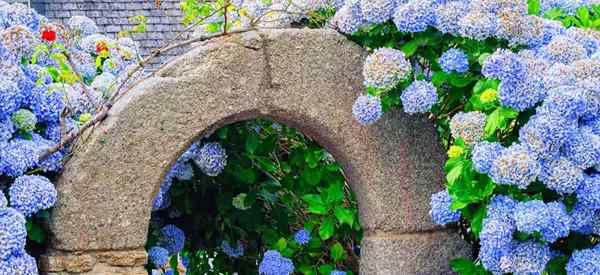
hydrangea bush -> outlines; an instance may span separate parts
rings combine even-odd
[[[352,110],[358,123],[366,125],[374,123],[391,108],[400,108],[410,115],[425,114],[435,123],[442,143],[448,150],[448,159],[445,165],[447,188],[431,197],[431,216],[434,224],[459,224],[465,238],[474,245],[475,261],[460,258],[452,262],[453,270],[461,274],[600,274],[600,98],[600,6],[587,1],[519,0],[474,0],[440,1],[436,0],[368,1],[348,0],[334,15],[331,24],[372,53],[365,60],[363,73],[366,95],[359,95]]]
[[[38,274],[37,265],[33,257],[43,253],[46,241],[46,233],[44,227],[48,217],[48,209],[54,205],[57,199],[57,192],[52,182],[62,167],[62,163],[70,150],[69,146],[44,158],[40,158],[49,148],[53,147],[65,136],[81,127],[111,95],[115,86],[126,80],[121,75],[138,60],[138,51],[136,43],[126,37],[115,40],[98,33],[98,29],[94,22],[86,17],[76,16],[61,24],[51,22],[23,4],[9,4],[0,0],[0,200],[0,274]]]
[[[266,275],[305,274],[358,274],[358,255],[362,231],[358,220],[357,203],[338,165],[331,155],[314,142],[295,130],[267,120],[256,120],[229,125],[195,143],[181,156],[168,173],[154,201],[147,246],[149,257],[148,269],[157,275],[172,272],[182,274],[260,274]]]

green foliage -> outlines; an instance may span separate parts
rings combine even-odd
[[[242,274],[257,274],[257,264],[266,250],[277,250],[284,256],[292,259],[298,272],[302,274],[325,274],[334,269],[358,272],[358,263],[354,248],[362,239],[362,231],[358,219],[357,203],[338,165],[328,152],[296,130],[265,120],[258,120],[229,125],[217,131],[202,142],[219,142],[227,150],[228,164],[222,174],[216,177],[207,177],[194,165],[194,177],[190,180],[179,181],[175,180],[169,192],[172,199],[171,208],[153,212],[152,221],[161,220],[159,224],[151,223],[147,246],[151,248],[157,241],[160,224],[176,224],[184,230],[187,238],[183,255],[190,257],[192,267],[187,274],[231,274],[235,272]],[[245,246],[245,255],[237,259],[228,257],[220,248],[223,239],[233,245],[239,242]],[[294,232],[303,228],[311,232],[311,241],[305,245],[298,244],[294,239]]]
[[[486,271],[484,267],[479,263],[479,264],[474,263],[473,261],[461,258],[451,261],[451,266],[452,270],[460,275],[486,275],[491,274],[490,272]]]
[[[600,30],[600,4],[595,4],[590,6],[582,7],[578,8],[574,14],[569,14],[559,8],[555,8],[547,11],[542,15],[548,19],[560,21],[566,27],[571,27],[588,28],[598,30]],[[530,2],[539,2],[539,0],[530,0]],[[530,4],[530,12],[533,4]]]

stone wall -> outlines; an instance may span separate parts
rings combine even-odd
[[[141,49],[141,54],[144,56],[148,55],[150,51],[165,44],[176,36],[178,32],[182,31],[185,27],[181,24],[182,14],[179,6],[180,0],[161,0],[160,8],[157,8],[154,0],[31,0],[31,5],[40,13],[51,19],[61,21],[76,15],[81,15],[89,17],[95,21],[100,28],[102,32],[110,36],[115,37],[119,31],[130,28],[134,25],[129,22],[129,18],[133,16],[142,15],[148,19],[147,32],[142,34],[135,34],[134,39],[140,43]],[[179,49],[171,51],[151,64],[150,65],[150,70],[155,68],[169,59],[186,51],[186,49]],[[27,1],[20,0],[18,1],[27,3]]]
[[[328,150],[342,166],[343,171],[357,196],[361,223],[365,232],[361,253],[361,275],[450,274],[449,259],[469,255],[470,249],[453,229],[438,227],[431,223],[428,213],[430,195],[442,189],[444,153],[440,147],[433,127],[424,116],[413,116],[394,111],[388,113],[374,126],[362,126],[355,122],[351,110],[354,99],[363,91],[362,64],[365,54],[361,48],[332,30],[308,30],[289,29],[245,33],[207,42],[194,48],[157,71],[156,75],[135,86],[111,111],[109,117],[94,130],[67,164],[57,184],[59,198],[50,220],[51,248],[41,268],[51,274],[135,274],[141,270],[147,233],[152,201],[170,167],[193,141],[227,124],[259,117],[267,117],[298,129]],[[135,255],[130,260],[118,255]]]

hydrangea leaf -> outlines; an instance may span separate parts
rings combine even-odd
[[[323,220],[319,230],[319,235],[322,240],[326,240],[330,238],[333,236],[335,227],[335,222],[332,217],[328,217]]]
[[[338,242],[337,242],[331,247],[330,252],[332,259],[336,262],[342,261],[346,258],[346,254],[344,249],[340,243]]]
[[[334,209],[334,214],[340,223],[341,224],[348,224],[351,228],[354,222],[354,215],[352,211],[348,209],[339,206]]]

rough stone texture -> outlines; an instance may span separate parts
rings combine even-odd
[[[441,189],[443,156],[433,128],[424,117],[389,111],[375,126],[361,126],[354,121],[351,111],[353,101],[363,90],[361,72],[364,53],[361,48],[331,30],[303,30],[292,29],[255,32],[212,41],[196,47],[159,70],[157,76],[139,84],[111,110],[109,117],[90,136],[87,142],[67,164],[57,186],[60,199],[53,212],[50,225],[53,249],[65,251],[117,250],[142,248],[145,242],[152,200],[169,168],[193,141],[227,124],[258,117],[267,117],[297,128],[329,150],[340,163],[357,196],[361,222],[368,236],[392,236],[390,240],[376,245],[378,239],[367,239],[363,250],[366,256],[361,262],[366,274],[410,274],[416,270],[448,271],[448,250],[460,247],[461,242],[457,235],[445,231],[439,233],[428,217],[429,195]],[[401,253],[427,256],[398,267]],[[463,255],[462,249],[456,255]]]
[[[40,270],[47,274],[65,275],[72,274],[148,274],[143,267],[146,264],[147,254],[142,248],[137,250],[121,251],[102,251],[98,252],[90,251],[83,252],[79,251],[75,252],[53,251],[48,255],[43,256],[40,260]]]

